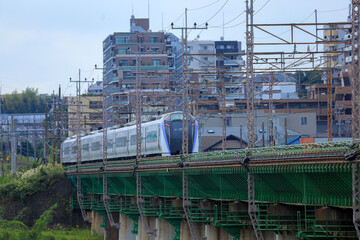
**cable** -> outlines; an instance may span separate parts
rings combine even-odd
[[[231,26],[223,27],[223,25],[215,26],[209,26],[212,28],[231,28],[236,27],[246,22],[244,21],[243,21],[239,23]],[[258,11],[256,11],[254,15],[258,14],[270,1],[271,0],[267,0],[267,2],[266,2],[262,5]],[[245,11],[243,12],[232,20],[227,23],[231,22],[242,15]],[[225,25],[228,23],[224,24]]]
[[[221,25],[216,25],[218,26],[209,25],[213,28],[221,28],[226,25],[232,22],[238,18],[246,12],[244,11],[242,12],[238,15],[229,21]]]
[[[226,1],[216,13],[205,22],[201,24],[200,25],[200,26],[204,25],[204,24],[209,22],[223,9],[228,2],[230,0],[226,0]]]
[[[177,19],[171,22],[174,23],[178,21],[185,13],[183,13],[177,18],[175,18]],[[171,28],[171,24],[170,24],[166,27],[167,29],[167,31],[168,33]]]
[[[322,11],[317,11],[323,13],[325,13],[334,12],[346,10],[349,8],[343,8],[341,9],[334,10]]]
[[[220,1],[221,0],[217,0],[214,2],[209,4],[202,7],[192,9],[188,9],[189,11],[193,11],[203,9],[207,7],[211,6]]]
[[[267,0],[267,1],[259,10],[254,13],[254,16],[258,14],[270,1],[271,0]]]

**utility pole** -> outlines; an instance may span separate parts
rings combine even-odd
[[[80,102],[81,92],[81,83],[84,83],[89,82],[85,77],[85,80],[81,80],[81,71],[79,68],[79,76],[78,80],[72,80],[70,77],[70,82],[75,82],[76,84],[76,105],[77,109],[76,114],[76,127],[77,125],[76,132],[76,138],[77,156],[77,164],[81,164],[81,105],[80,107],[81,101]]]
[[[253,68],[254,48],[254,44],[253,17],[254,13],[253,6],[253,0],[246,0],[246,49],[247,47],[246,56],[246,84],[247,90],[246,88],[247,111],[247,129],[248,147],[253,148],[255,144],[255,131],[254,114],[255,116],[254,109],[254,90],[255,92],[254,83],[254,72]]]
[[[284,133],[285,137],[285,145],[288,145],[288,139],[287,124],[287,118],[284,118],[284,122],[285,134]]]
[[[81,163],[81,114],[80,109],[81,111],[80,104],[80,99],[81,91],[80,87],[82,82],[88,82],[86,79],[82,81],[81,78],[81,71],[79,68],[79,76],[78,80],[74,80],[74,81],[70,78],[70,82],[74,82],[76,83],[76,107],[77,105],[76,120],[77,125],[76,132],[76,137],[77,157],[77,164],[80,165]],[[84,221],[87,221],[91,223],[91,219],[87,216],[85,211],[82,207],[82,192],[81,183],[81,179],[78,175],[77,180],[77,197],[79,204],[79,205]]]
[[[194,27],[189,28],[187,24],[187,8],[185,8],[185,27],[174,27],[174,24],[172,22],[171,25],[172,29],[180,29],[182,33],[182,65],[183,69],[182,76],[182,109],[183,113],[182,132],[182,154],[188,154],[189,130],[189,110],[188,95],[189,87],[188,64],[188,49],[187,45],[188,31],[190,29],[194,30],[201,29],[207,29],[208,23],[205,24],[205,27],[197,27],[197,23],[194,23]],[[182,181],[183,185],[183,208],[185,213],[186,219],[188,223],[191,235],[193,239],[198,240],[199,238],[195,228],[192,223],[190,219],[190,202],[188,194],[188,188],[189,186],[188,181],[188,177],[185,173],[185,171],[183,168],[183,177]]]
[[[16,127],[15,125],[15,121],[12,115],[11,118],[11,173],[14,174],[15,174],[17,169],[16,168],[16,154],[17,148],[16,135],[15,131]]]
[[[352,141],[353,145],[356,143],[355,140],[360,138],[360,75],[359,77],[360,71],[360,47],[360,36],[359,38],[360,30],[360,0],[352,0],[352,51],[351,49],[352,66],[351,70],[352,70],[351,78],[352,88],[352,122],[351,120],[352,128]],[[353,223],[356,230],[358,239],[360,239],[360,171],[358,163],[354,161],[352,163],[352,179],[353,201]]]
[[[56,132],[57,130],[56,137],[56,145],[57,153],[56,155],[57,159],[57,163],[60,163],[60,155],[61,135],[60,120],[61,102],[61,86],[59,85],[58,99],[57,103],[56,122]]]
[[[45,136],[43,146],[43,154],[44,160],[43,158],[43,163],[46,164],[48,163],[48,148],[49,134],[48,117],[48,105],[46,102],[45,107]]]
[[[188,154],[188,143],[189,137],[188,132],[189,126],[188,128],[189,120],[189,108],[188,97],[189,85],[188,62],[188,51],[187,44],[188,34],[188,30],[202,30],[207,29],[208,23],[205,24],[205,27],[197,27],[197,23],[194,23],[194,27],[188,27],[187,22],[187,8],[185,8],[185,27],[174,27],[174,25],[172,22],[171,25],[172,29],[180,29],[182,33],[182,65],[183,69],[182,76],[182,109],[183,113],[182,144],[182,154]]]

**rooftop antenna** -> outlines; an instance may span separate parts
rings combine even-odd
[[[163,18],[163,11],[162,14],[162,31],[164,32]]]
[[[148,0],[148,17],[150,20],[150,4],[149,1],[151,0]]]
[[[134,16],[134,5],[132,3],[132,16]]]

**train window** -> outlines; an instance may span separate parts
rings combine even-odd
[[[75,146],[72,146],[71,149],[71,154],[75,154],[77,149],[77,148],[76,144]]]
[[[122,147],[126,146],[127,138],[128,137],[119,137],[121,138],[116,138],[116,147]]]
[[[93,151],[99,151],[100,149],[100,142],[93,142],[91,145],[92,152]]]
[[[150,131],[152,132],[148,132],[146,138],[146,142],[149,143],[157,142],[157,131]]]
[[[107,139],[107,147],[108,149],[112,149],[113,147],[113,140],[111,139]]]
[[[88,144],[84,144],[83,143],[82,148],[84,152],[89,152],[89,144],[87,143]]]
[[[136,135],[131,135],[130,140],[130,145],[136,145]]]
[[[65,147],[64,150],[64,155],[69,155],[70,151],[70,148],[69,147]]]

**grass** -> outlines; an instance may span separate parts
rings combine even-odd
[[[83,229],[75,228],[77,229],[57,230],[49,230],[43,231],[39,237],[35,239],[38,240],[102,240],[104,239],[103,235],[101,235],[91,236],[91,230],[89,229]],[[5,229],[0,227],[0,239],[3,240],[26,240],[30,238],[28,238],[25,230]]]
[[[102,240],[104,239],[103,235],[101,235],[91,236],[91,230],[89,229],[71,229],[69,230],[63,230],[47,231],[42,233],[43,239],[50,240],[50,239],[59,240]]]

